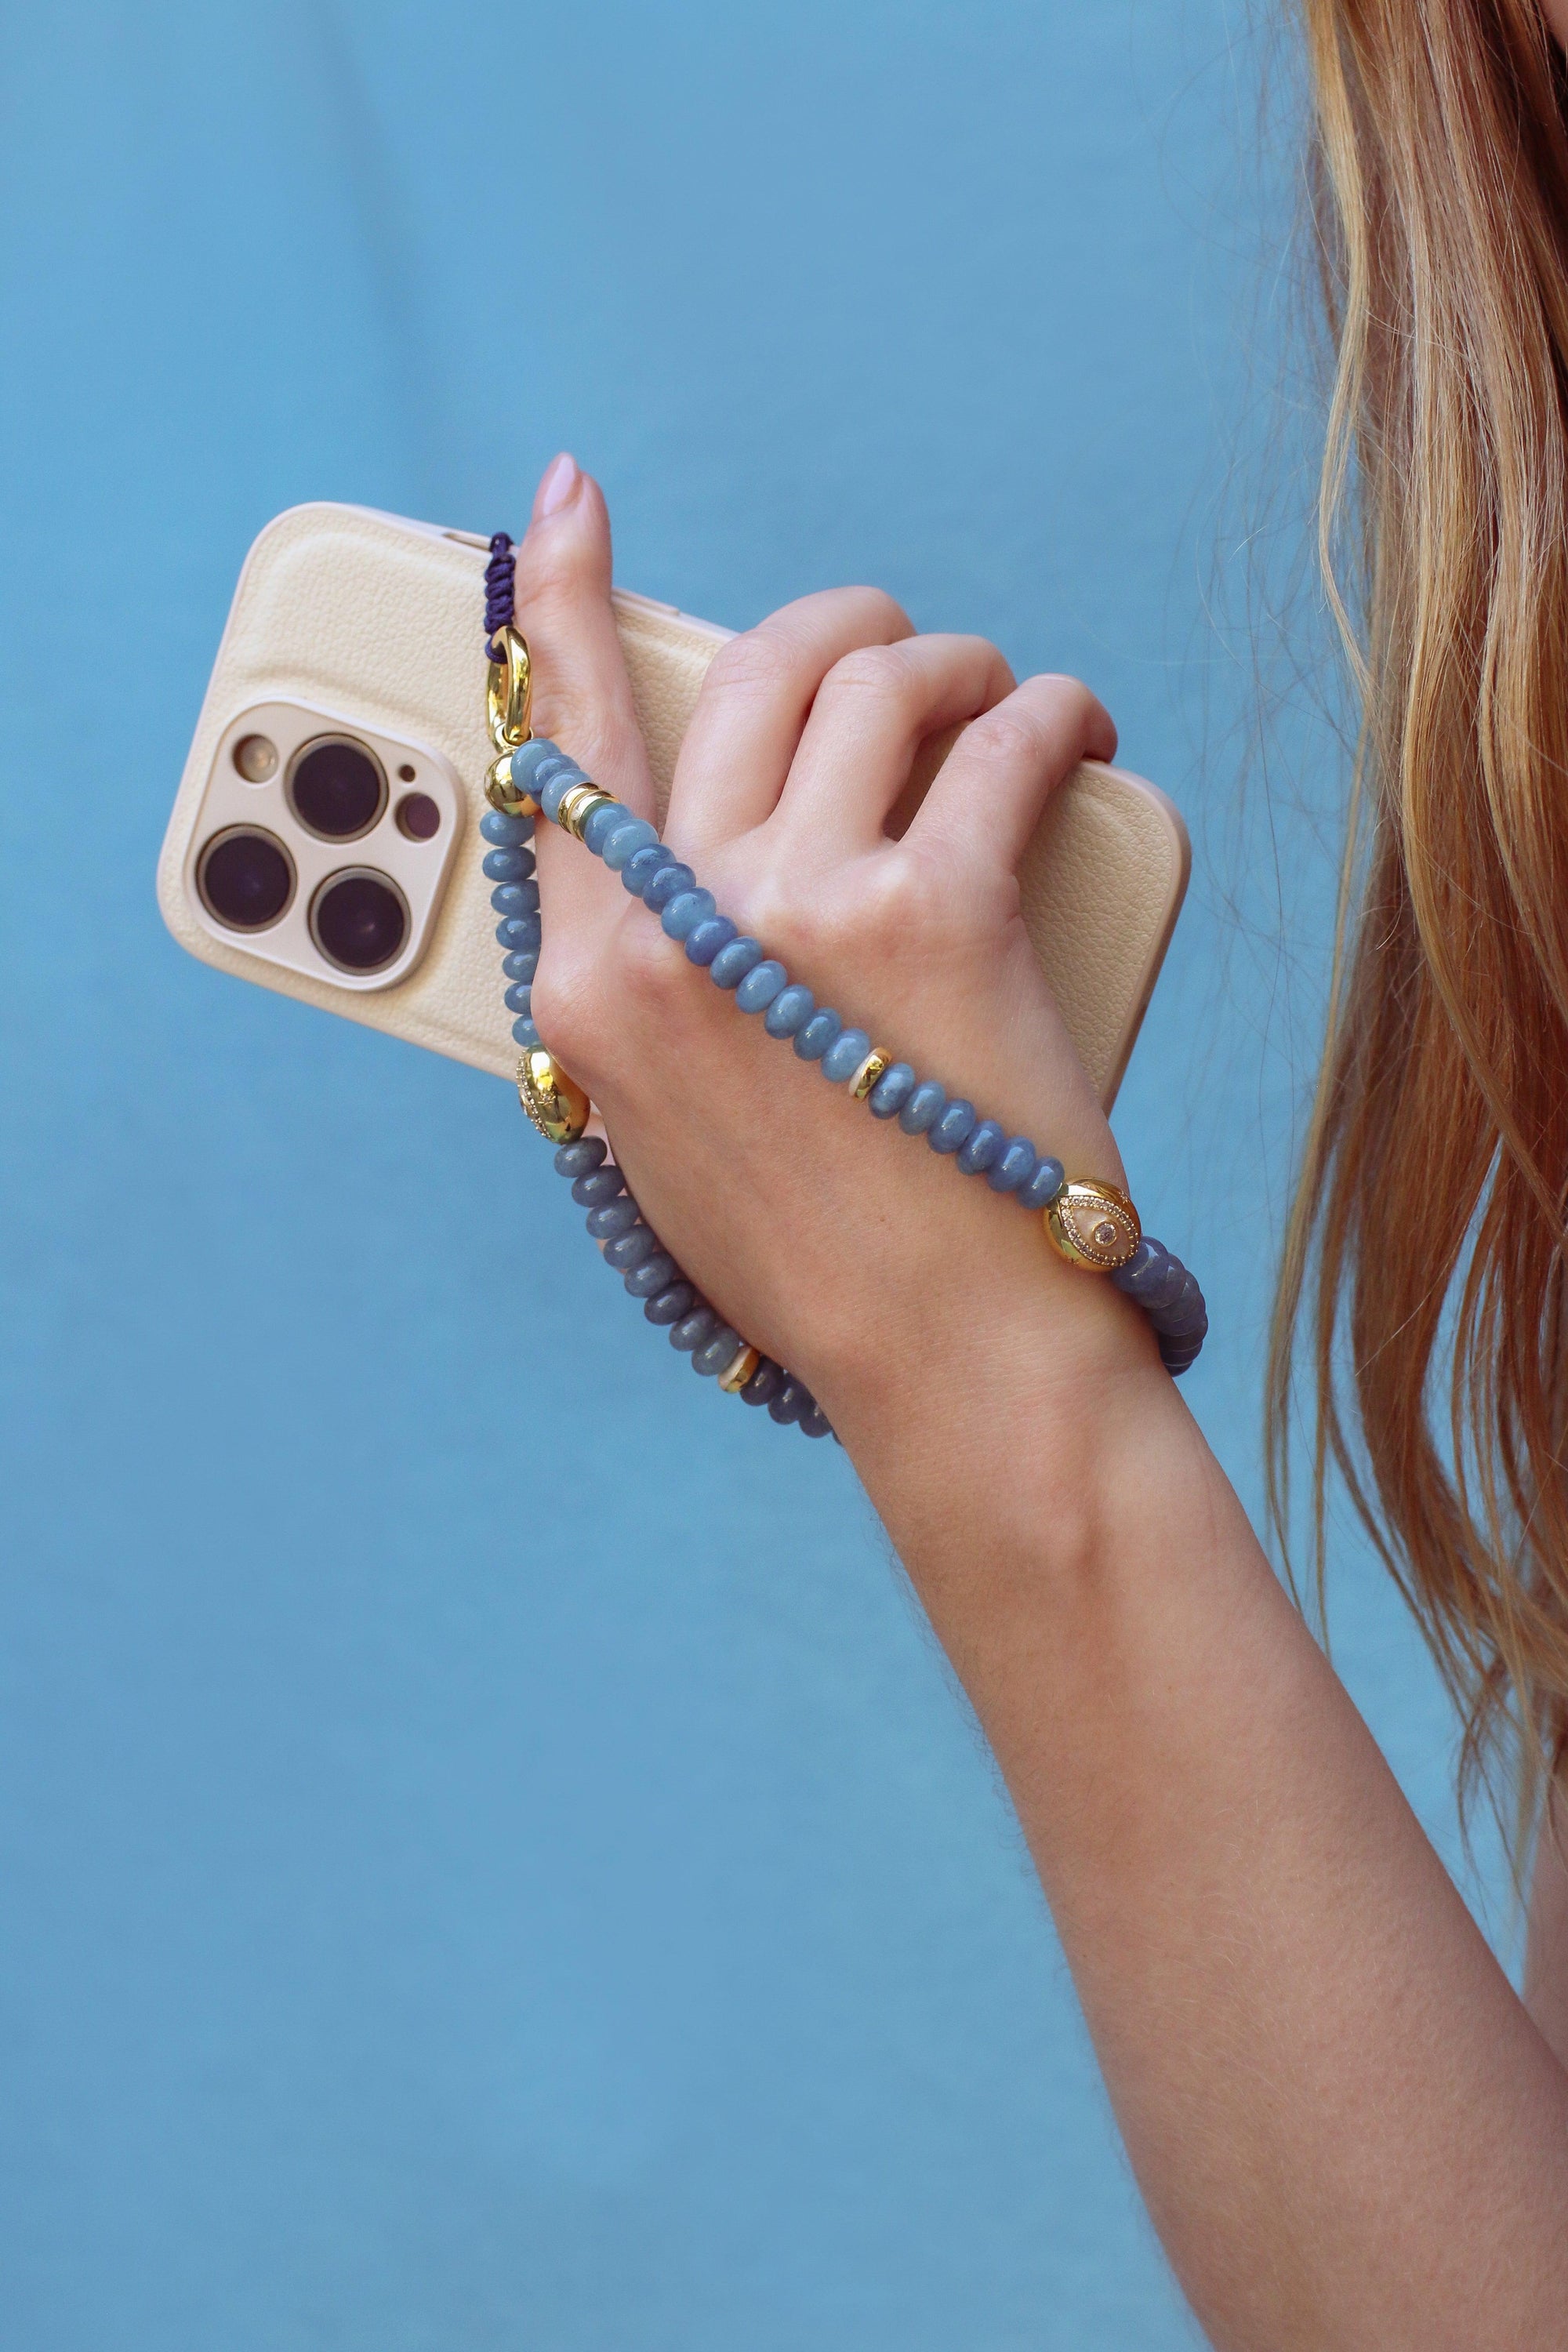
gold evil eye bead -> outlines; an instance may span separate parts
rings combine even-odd
[[[504,752],[492,762],[486,774],[484,791],[489,806],[510,817],[534,816],[540,813],[540,803],[531,793],[519,790],[512,781],[511,769],[512,753],[509,751]]]
[[[584,1131],[590,1113],[589,1097],[544,1048],[535,1046],[523,1055],[518,1066],[517,1081],[521,1106],[535,1129],[546,1140],[558,1147],[576,1141]]]
[[[1115,1185],[1093,1180],[1068,1181],[1044,1212],[1047,1233],[1060,1255],[1080,1268],[1111,1273],[1128,1262],[1137,1249],[1142,1234],[1139,1219],[1131,1201]]]

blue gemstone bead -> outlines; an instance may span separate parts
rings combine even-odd
[[[537,791],[541,807],[547,819],[553,823],[557,820],[561,803],[568,790],[589,781],[574,762],[563,761],[559,765],[540,771]]]
[[[815,1401],[802,1383],[786,1374],[778,1391],[769,1403],[767,1409],[772,1419],[783,1425],[796,1422],[815,1408]]]
[[[1033,1175],[1018,1192],[1017,1197],[1023,1206],[1031,1210],[1043,1210],[1062,1190],[1065,1180],[1065,1172],[1059,1160],[1050,1157],[1042,1158]]]
[[[710,968],[720,951],[735,936],[736,925],[727,917],[716,914],[694,926],[685,936],[685,950],[689,961],[700,967]]]
[[[785,1377],[781,1367],[773,1360],[763,1356],[748,1381],[740,1391],[742,1400],[752,1407],[767,1404],[782,1385]]]
[[[637,1223],[639,1214],[637,1204],[629,1195],[624,1194],[590,1209],[586,1221],[586,1229],[591,1238],[597,1242],[609,1242],[629,1231]]]
[[[595,809],[582,826],[582,842],[594,856],[602,856],[605,845],[616,829],[626,822],[628,814],[621,803],[612,801]]]
[[[773,1360],[763,1357],[750,1378],[740,1391],[742,1400],[751,1406],[760,1406],[768,1403],[783,1384],[785,1376],[781,1367]]]
[[[606,831],[600,852],[605,864],[611,870],[623,871],[632,857],[647,847],[658,845],[657,829],[648,820],[632,817],[623,810],[621,823]]]
[[[558,1174],[575,1182],[584,1177],[592,1174],[603,1166],[607,1157],[607,1147],[601,1138],[584,1137],[561,1147],[554,1152],[553,1164]]]
[[[532,815],[512,816],[492,809],[488,811],[480,822],[479,830],[484,840],[500,848],[518,848],[531,839],[535,829],[535,821]]]
[[[639,1299],[647,1299],[666,1289],[679,1276],[679,1267],[667,1252],[659,1250],[626,1273],[625,1286],[628,1294]]]
[[[661,927],[671,940],[684,940],[697,926],[713,917],[716,911],[713,895],[702,887],[680,893],[667,900],[660,916]]]
[[[1167,1254],[1163,1266],[1152,1272],[1141,1282],[1136,1295],[1140,1303],[1153,1319],[1173,1304],[1180,1295],[1186,1278],[1186,1270],[1178,1258]]]
[[[719,1329],[720,1320],[713,1307],[700,1303],[675,1324],[670,1332],[670,1343],[683,1352],[692,1353],[705,1343]]]
[[[758,941],[747,935],[732,939],[718,951],[710,967],[710,976],[717,986],[727,990],[736,987],[747,973],[763,961],[764,951]]]
[[[494,883],[521,882],[528,879],[534,874],[535,863],[532,853],[524,848],[492,849],[483,857],[481,869],[486,878]]]
[[[901,1062],[891,1065],[872,1089],[867,1099],[871,1114],[880,1119],[889,1119],[900,1112],[916,1088],[916,1074],[910,1065]]]
[[[540,894],[537,880],[500,884],[490,893],[490,902],[494,910],[502,917],[528,916],[539,912]]]
[[[1012,1138],[986,1171],[988,1183],[995,1191],[1004,1193],[1017,1191],[1033,1176],[1038,1160],[1033,1145],[1026,1137]]]
[[[736,989],[736,1003],[744,1013],[754,1013],[770,1006],[787,982],[787,974],[782,963],[771,959],[757,963],[742,978]]]
[[[830,1424],[819,1407],[814,1404],[810,1412],[803,1414],[798,1424],[803,1434],[809,1438],[817,1439],[823,1438],[832,1433]]]
[[[509,918],[499,924],[496,932],[496,940],[506,950],[512,952],[538,950],[542,942],[542,923],[538,913],[531,915]]]
[[[521,1017],[512,1023],[511,1034],[516,1044],[527,1053],[541,1047],[542,1043],[539,1031],[530,1017]]]
[[[610,1242],[605,1252],[605,1263],[622,1275],[628,1273],[645,1261],[661,1253],[661,1246],[656,1234],[645,1224],[635,1224]]]
[[[715,1377],[725,1370],[734,1360],[743,1344],[739,1334],[728,1326],[721,1326],[715,1334],[695,1351],[693,1358],[693,1370],[701,1377]]]
[[[840,1016],[830,1008],[822,1008],[813,1013],[794,1035],[794,1051],[805,1061],[821,1060],[840,1035],[842,1026]]]
[[[650,910],[659,914],[673,898],[692,889],[695,883],[695,876],[691,868],[677,859],[660,867],[645,887],[642,893],[644,903]]]
[[[605,1160],[601,1145],[600,1158],[576,1177],[572,1185],[572,1198],[576,1204],[585,1209],[596,1209],[620,1198],[625,1189],[622,1173],[615,1164]]]
[[[973,1129],[957,1153],[956,1166],[965,1174],[983,1173],[989,1170],[1001,1155],[1006,1142],[1005,1131],[995,1120],[984,1119]]]
[[[1184,1281],[1173,1303],[1152,1312],[1151,1318],[1161,1336],[1174,1338],[1186,1336],[1199,1322],[1205,1319],[1205,1307],[1201,1290],[1194,1277],[1184,1269]]]
[[[1111,1272],[1110,1278],[1113,1286],[1136,1300],[1142,1300],[1145,1290],[1158,1282],[1161,1270],[1170,1262],[1162,1244],[1148,1235],[1142,1235],[1130,1260]]]
[[[973,1105],[966,1100],[960,1098],[949,1102],[928,1130],[928,1142],[933,1150],[943,1155],[956,1153],[975,1126],[977,1115]]]
[[[841,1032],[824,1056],[822,1062],[822,1074],[829,1082],[837,1084],[847,1083],[861,1066],[871,1048],[869,1036],[863,1029],[850,1028]]]
[[[621,873],[623,887],[634,896],[642,897],[654,877],[667,866],[679,863],[675,854],[662,843],[655,841],[635,851],[623,866]]]
[[[536,973],[539,951],[535,950],[510,952],[502,959],[502,972],[509,981],[531,982]]]
[[[549,739],[534,738],[512,752],[509,775],[515,790],[537,794],[535,778],[540,769],[547,763],[563,759],[559,747]]]
[[[905,1132],[911,1134],[924,1133],[932,1127],[948,1102],[945,1090],[934,1081],[927,1080],[916,1085],[900,1115],[900,1123]]]
[[[773,998],[764,1016],[764,1025],[769,1034],[778,1038],[793,1037],[806,1024],[816,1008],[812,992],[802,984],[793,983],[782,990]]]
[[[531,988],[529,982],[516,982],[507,989],[503,1000],[506,1007],[515,1014],[531,1017]]]
[[[644,1307],[645,1318],[657,1327],[674,1326],[689,1312],[696,1297],[694,1287],[683,1278],[647,1301]]]

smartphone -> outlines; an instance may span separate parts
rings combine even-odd
[[[286,510],[259,533],[241,572],[166,834],[157,875],[160,906],[172,933],[192,953],[222,969],[510,1078],[518,1059],[498,981],[493,919],[478,852],[485,772],[494,754],[487,732],[482,625],[487,539],[345,504],[314,503]],[[1053,797],[1020,869],[1024,920],[1079,1055],[1108,1109],[1122,1076],[1179,912],[1191,866],[1187,833],[1174,804],[1149,782],[1117,769],[1086,762]],[[663,817],[672,770],[710,659],[731,632],[645,597],[616,590],[615,611]],[[928,745],[900,807],[906,821],[953,737]]]

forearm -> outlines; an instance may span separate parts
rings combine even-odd
[[[1035,1340],[1016,1325],[949,1371],[845,1400],[839,1418],[875,1503],[970,1694],[1012,1791],[1065,1945],[1135,2167],[1166,2247],[1216,2343],[1245,2347],[1524,2345],[1555,2340],[1568,2300],[1568,2100],[1562,2074],[1496,1964],[1342,1689],[1274,1578],[1239,1506],[1168,1380],[1079,1374],[1045,1321]]]

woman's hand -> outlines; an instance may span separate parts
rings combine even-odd
[[[880,1123],[747,1020],[582,846],[544,826],[538,856],[546,939],[532,1001],[542,1036],[592,1092],[647,1218],[730,1321],[807,1381],[843,1437],[973,1701],[1018,1807],[1156,2226],[1215,2343],[1257,2352],[1510,2347],[1559,2341],[1568,2289],[1568,2080],[1495,1963],[1330,1668],[1289,1604],[1159,1359],[1146,1322],[1110,1285],[1067,1267],[1029,1215]],[[1016,688],[995,650],[975,639],[919,636],[886,596],[847,589],[793,604],[720,654],[680,759],[665,832],[729,912],[848,1019],[1082,1174],[1121,1177],[1114,1145],[1043,983],[1020,921],[1015,869],[1047,796],[1080,757],[1113,751],[1111,723],[1081,686],[1042,677]],[[652,793],[609,604],[609,529],[598,489],[558,459],[518,563],[518,612],[538,663],[537,723],[629,806],[651,814]],[[922,735],[969,722],[903,841],[883,833]]]
[[[878,591],[850,587],[800,600],[723,647],[712,665],[674,778],[664,834],[737,924],[875,1040],[1081,1173],[1122,1180],[1114,1143],[1045,984],[1020,918],[1016,868],[1049,793],[1084,757],[1110,758],[1116,731],[1088,689],[1062,677],[1015,682],[996,648],[975,637],[918,635],[899,606]],[[1150,1374],[1167,1391],[1146,1322],[1107,1285],[1060,1262],[1034,1216],[869,1114],[737,1009],[596,858],[542,824],[537,851],[545,940],[531,1003],[542,1037],[593,1096],[636,1198],[681,1265],[737,1329],[805,1379],[852,1449],[893,1420],[907,1431],[995,1385]],[[599,488],[563,457],[548,473],[518,560],[516,605],[535,659],[535,731],[557,740],[598,782],[639,814],[654,814],[652,788],[611,611],[609,524]],[[968,722],[902,840],[883,830],[924,737]]]

